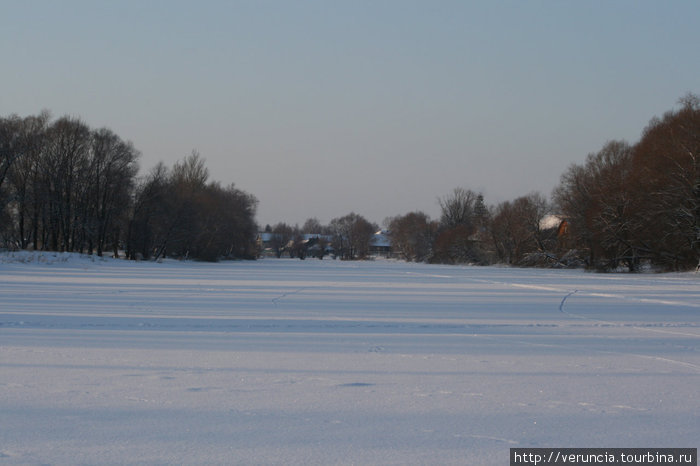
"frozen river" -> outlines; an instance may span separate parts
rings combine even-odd
[[[439,266],[382,261],[362,262],[269,259],[252,262],[205,263],[100,261],[57,255],[12,259],[5,253],[0,268],[0,464],[508,464],[510,447],[700,447],[700,274],[592,274],[581,271]]]

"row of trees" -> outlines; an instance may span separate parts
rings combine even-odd
[[[439,199],[442,214],[440,220],[432,220],[423,212],[412,212],[405,215],[387,219],[394,252],[404,259],[411,261],[423,261],[443,263],[465,263],[488,264],[496,262],[521,265],[550,264],[562,264],[557,255],[560,249],[560,242],[557,236],[558,222],[547,224],[546,219],[551,209],[550,203],[539,193],[534,193],[490,207],[485,206],[483,194],[457,187],[451,194]]]
[[[440,220],[432,220],[424,212],[413,212],[400,216],[387,218],[384,222],[391,240],[392,254],[405,260],[444,263],[467,263],[486,264],[496,262],[505,262],[513,264],[524,264],[527,257],[531,261],[535,251],[554,250],[557,243],[556,232],[542,224],[542,219],[548,211],[550,205],[540,194],[533,194],[489,208],[485,204],[483,195],[467,189],[457,188],[450,194],[438,200],[442,213]],[[269,238],[267,244],[280,258],[283,254],[304,258],[311,245],[314,254],[323,256],[326,246],[331,246],[335,257],[352,260],[366,258],[371,252],[372,242],[379,227],[355,212],[333,220],[327,225],[323,225],[315,218],[308,219],[302,227],[280,223],[264,228]],[[309,236],[315,241],[309,243]]]
[[[133,146],[107,128],[94,130],[77,118],[63,117],[53,122],[47,111],[37,116],[0,118],[0,247],[11,248],[95,253],[101,256],[104,252],[125,250],[130,258],[173,256],[213,259],[223,256],[253,257],[254,219],[256,199],[232,186],[224,187],[208,181],[208,173],[201,158],[195,153],[170,169],[160,164],[142,179],[137,178],[139,153]]]
[[[0,206],[2,218],[2,239],[5,246],[66,251],[85,251],[100,254],[106,249],[114,246],[127,213],[122,206],[128,205],[138,167],[137,162],[139,154],[130,143],[126,143],[108,129],[92,130],[79,120],[65,117],[51,123],[47,112],[38,115],[22,118],[14,116],[0,120]]]
[[[537,192],[486,209],[481,194],[458,188],[451,195],[439,200],[442,212],[440,221],[431,221],[425,213],[415,212],[388,220],[395,251],[404,259],[422,261],[487,263],[498,262],[522,265],[582,265],[600,270],[614,270],[623,267],[635,272],[645,263],[668,270],[689,269],[700,265],[700,97],[690,94],[680,100],[680,109],[668,112],[661,118],[652,119],[638,143],[631,145],[624,141],[610,141],[597,153],[589,154],[584,164],[574,164],[565,171],[550,201]],[[546,222],[548,214],[555,222]]]
[[[489,207],[481,194],[461,187],[439,200],[441,218],[435,221],[419,211],[387,219],[394,253],[407,260],[447,263],[504,263],[522,265],[583,265],[605,271],[625,267],[634,272],[647,263],[667,269],[689,269],[700,264],[700,98],[690,93],[680,100],[680,108],[650,121],[639,142],[613,141],[565,171],[550,200],[536,192]],[[203,160],[196,152],[170,168],[160,163],[145,176],[137,178],[139,152],[108,129],[93,130],[78,119],[67,117],[52,121],[47,112],[37,116],[0,118],[0,247],[98,253],[124,250],[129,258],[159,258],[166,255],[211,260],[226,257],[256,257],[255,197],[236,188],[211,182]],[[311,243],[299,234],[317,234],[315,248],[322,257],[328,242],[336,255],[346,259],[364,258],[369,254],[371,238],[379,226],[352,212],[324,226],[312,218],[300,229],[283,223],[267,228],[278,256],[285,251],[303,258]],[[552,213],[558,221],[543,222]]]
[[[619,141],[608,142],[598,152],[589,154],[584,163],[571,165],[562,176],[550,199],[539,193],[533,193],[491,206],[486,205],[480,193],[461,188],[438,200],[441,210],[440,219],[432,220],[424,212],[413,212],[384,220],[392,241],[392,253],[406,260],[445,263],[503,263],[519,265],[584,266],[600,270],[616,270],[623,266],[634,272],[645,264],[669,270],[681,270],[697,267],[700,261],[700,98],[690,94],[680,100],[680,108],[651,121],[636,144]],[[352,258],[366,255],[369,239],[378,228],[354,213],[321,227],[313,218],[299,230],[280,223],[269,231],[280,232],[285,244],[301,232],[318,232],[333,238],[333,245],[341,248],[341,257]]]
[[[335,218],[326,226],[322,225],[316,218],[309,218],[301,228],[283,223],[279,223],[273,226],[266,226],[265,232],[270,234],[270,246],[280,258],[285,251],[292,257],[305,258],[307,254],[311,253],[316,257],[321,259],[326,255],[326,251],[332,246],[333,256],[346,260],[364,259],[369,256],[372,237],[379,228],[376,224],[370,222],[364,217],[353,212],[342,217]],[[311,238],[303,237],[310,234]]]

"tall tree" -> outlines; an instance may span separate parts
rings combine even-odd
[[[139,258],[150,259],[156,252],[156,245],[164,245],[168,227],[170,212],[168,207],[170,203],[170,171],[161,161],[150,170],[148,174],[136,184],[132,207],[127,229],[126,252],[128,258],[134,260]]]
[[[73,251],[76,247],[80,210],[81,203],[85,202],[84,192],[91,138],[90,128],[78,118],[62,117],[51,125],[47,133],[47,148],[44,168],[48,186],[49,222],[51,249],[63,251]]]
[[[0,190],[1,190],[9,172],[16,161],[21,157],[23,153],[20,141],[21,130],[20,127],[22,123],[22,119],[15,114],[7,118],[0,118]],[[5,207],[3,202],[0,207]]]
[[[15,141],[18,152],[22,154],[16,161],[9,172],[8,177],[11,187],[11,193],[10,200],[14,202],[13,209],[16,213],[16,219],[11,221],[16,224],[16,231],[14,243],[23,249],[32,244],[36,250],[40,246],[39,233],[41,214],[44,208],[44,179],[40,170],[41,159],[43,155],[46,132],[50,118],[49,112],[45,111],[37,116],[30,116],[23,119],[17,127],[18,132]]]
[[[668,268],[683,269],[700,266],[700,96],[689,94],[680,100],[680,110],[667,112],[661,119],[653,119],[645,130],[642,139],[634,148],[632,156],[633,175],[635,184],[634,196],[639,200],[639,222],[638,235],[656,263]]]
[[[92,155],[89,171],[90,186],[88,195],[90,201],[88,205],[89,220],[88,250],[91,254],[94,246],[99,257],[102,255],[110,235],[113,248],[118,243],[120,232],[125,221],[125,214],[128,210],[136,174],[138,170],[137,162],[139,154],[132,144],[123,141],[110,130],[104,128],[93,133],[92,142]]]

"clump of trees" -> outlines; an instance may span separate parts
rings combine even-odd
[[[455,188],[451,194],[437,200],[442,211],[434,247],[432,261],[444,263],[467,263],[485,264],[489,262],[483,245],[488,223],[488,212],[482,194],[461,188]]]
[[[667,270],[685,270],[700,266],[700,97],[689,93],[680,100],[680,108],[652,120],[644,131],[640,141],[632,145],[624,141],[609,141],[598,152],[589,154],[584,163],[572,165],[563,173],[550,201],[539,193],[533,193],[486,208],[482,194],[461,188],[438,200],[441,210],[440,221],[432,221],[423,212],[414,212],[387,220],[395,253],[403,259],[429,262],[486,264],[496,262],[517,265],[557,266],[581,266],[603,271],[626,269],[637,272],[644,264]]]
[[[129,258],[158,258],[166,255],[216,261],[220,257],[254,257],[255,217],[256,202],[254,197],[231,186],[221,187],[217,182],[209,182],[203,159],[196,153],[169,169],[161,163],[142,179],[137,178],[139,153],[134,147],[107,128],[92,129],[78,118],[66,117],[53,121],[47,111],[37,116],[0,118],[0,248],[64,251],[102,255],[107,250],[116,256],[124,249]]]
[[[22,118],[16,116],[0,119],[0,149],[2,164],[0,183],[0,208],[2,212],[2,242],[8,247],[81,252],[102,254],[105,249],[117,248],[121,228],[128,213],[123,207],[129,203],[136,173],[139,154],[131,144],[122,140],[108,129],[93,130],[77,118],[64,117],[52,122],[47,112],[38,115]]]
[[[433,246],[439,230],[439,223],[430,219],[428,215],[422,212],[412,212],[405,215],[391,218],[386,221],[391,235],[392,247],[394,253],[404,260],[411,261],[422,262],[431,260],[433,256]]]
[[[132,214],[129,219],[126,240],[126,252],[129,258],[159,258],[167,255],[177,257],[212,261],[221,258],[254,258],[256,254],[254,240],[258,229],[254,220],[257,201],[253,196],[236,188],[233,184],[223,188],[218,182],[208,182],[209,174],[199,153],[193,152],[190,156],[175,164],[170,170],[162,164],[157,165],[137,186],[134,195]]]
[[[314,257],[321,259],[326,255],[326,250],[330,243],[327,239],[330,235],[330,228],[322,226],[318,220],[314,218],[309,218],[301,229],[298,225],[291,226],[283,222],[278,223],[273,226],[268,225],[264,228],[268,238],[265,246],[271,250],[278,259],[285,253],[291,258],[297,257],[303,260],[310,254]],[[257,252],[262,255],[263,249]],[[261,243],[260,248],[264,247]]]
[[[539,193],[532,193],[510,201],[506,201],[499,204],[493,209],[489,223],[490,243],[493,251],[499,262],[510,264],[525,265],[548,265],[560,263],[557,257],[556,229],[560,224],[545,224],[544,221],[551,210],[550,204],[544,196]]]
[[[371,240],[374,234],[379,228],[376,224],[370,222],[361,215],[352,212],[344,216],[331,220],[329,225],[331,234],[333,239],[332,242],[336,255],[347,260],[364,259],[369,256]]]
[[[280,258],[286,253],[292,258],[296,257],[303,259],[310,256],[322,259],[326,254],[330,253],[334,259],[351,260],[358,260],[367,259],[372,251],[372,240],[379,229],[378,225],[369,221],[361,215],[352,212],[344,216],[335,218],[327,225],[322,225],[317,218],[308,218],[301,228],[297,225],[292,226],[285,223],[278,223],[273,226],[267,225],[264,230],[266,234],[265,247],[272,251],[276,257]]]
[[[625,266],[631,271],[638,270],[641,264],[648,263],[667,269],[688,269],[700,265],[700,98],[690,94],[681,99],[679,110],[667,112],[663,117],[651,119],[639,142],[631,146],[622,141],[614,141],[607,144],[597,153],[589,155],[584,165],[572,165],[562,176],[561,183],[554,193],[555,203],[571,224],[572,243],[577,247],[588,266],[604,270]]]

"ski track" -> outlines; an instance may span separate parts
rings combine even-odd
[[[576,289],[572,291],[568,291],[559,287],[526,284],[473,278],[468,279],[474,282],[502,286],[508,286],[517,288],[566,293],[558,305],[558,311],[571,317],[610,326],[620,326],[620,323],[607,320],[595,319],[569,312],[564,309],[567,300],[578,293],[596,297],[632,301],[669,306],[678,306],[696,308],[700,308],[700,303],[696,303],[670,300],[663,300],[631,297],[623,295],[590,291],[583,291]],[[681,366],[700,372],[700,365],[690,363],[669,358],[637,353],[614,351],[603,351],[593,349],[592,351],[603,354],[610,354],[628,356]],[[700,334],[666,330],[631,325],[630,327],[642,332],[655,332],[690,337],[700,340]],[[561,347],[564,345],[543,344],[517,340],[509,339],[508,342],[531,346]],[[454,276],[447,275],[423,274],[423,276],[437,278],[454,278]],[[484,338],[498,340],[498,337],[483,336]],[[415,271],[408,274],[416,275]]]
[[[297,294],[305,290],[303,287],[296,290],[289,292],[284,293],[276,297],[271,300],[276,307],[280,300],[281,300],[289,296]]]

